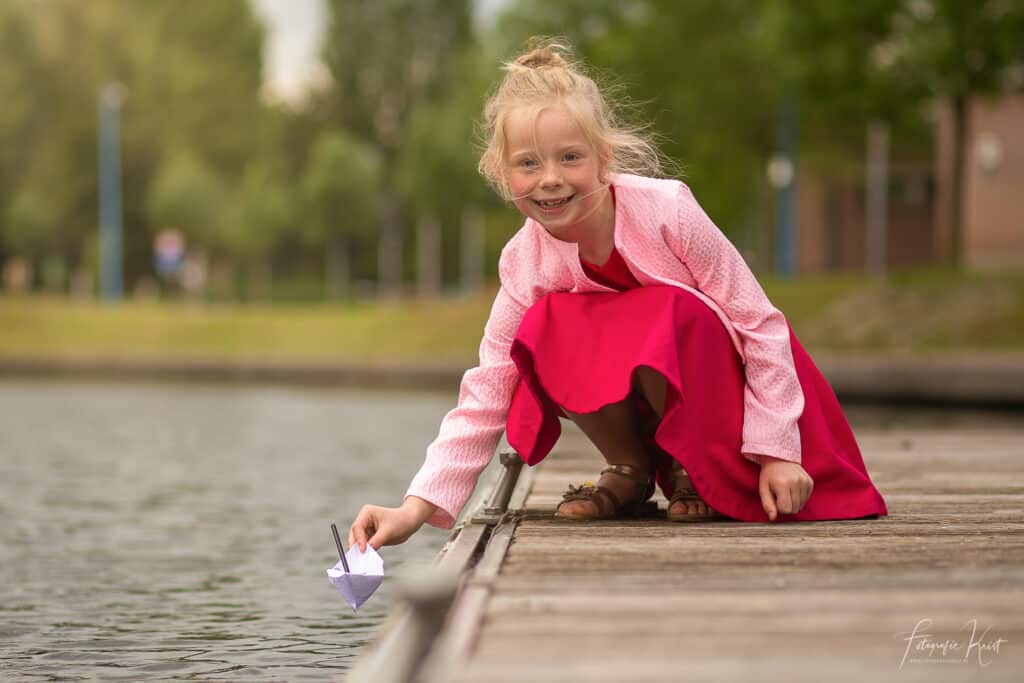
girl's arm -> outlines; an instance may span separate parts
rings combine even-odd
[[[795,371],[788,324],[781,312],[773,306],[740,254],[699,205],[688,187],[684,183],[680,190],[678,223],[674,232],[675,242],[670,247],[696,280],[698,288],[716,302],[727,315],[742,342],[746,359],[745,371],[747,382],[744,393],[743,455],[761,465],[760,455],[801,463],[800,436],[797,422],[804,409],[804,396]]]
[[[436,510],[426,520],[431,526],[450,529],[474,490],[478,477],[492,457],[505,426],[508,409],[519,375],[509,353],[512,342],[527,308],[502,287],[495,298],[479,349],[480,364],[464,373],[456,407],[443,418],[437,439],[428,446],[425,461],[411,483],[405,497],[415,496],[436,506]]]

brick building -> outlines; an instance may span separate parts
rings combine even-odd
[[[1024,267],[1024,94],[994,99],[974,99],[969,107],[964,176],[962,261],[967,267]],[[952,118],[949,106],[939,106],[935,118],[935,151],[932,161],[895,161],[890,163],[885,267],[900,268],[945,262],[951,249],[950,199],[952,144]],[[866,234],[865,181],[836,180],[801,169],[798,186],[798,271],[803,273],[866,269]]]
[[[996,99],[975,99],[969,103],[966,135],[963,204],[963,264],[974,267],[1024,266],[1024,94]],[[952,117],[949,107],[940,107],[937,115],[935,174],[937,180],[935,235],[937,256],[941,258],[948,254],[950,228],[949,217],[952,146]]]

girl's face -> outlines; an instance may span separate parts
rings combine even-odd
[[[607,220],[606,212],[599,211],[603,200],[610,196],[604,190],[605,163],[597,150],[589,143],[572,115],[563,104],[543,109],[537,116],[526,107],[511,111],[506,124],[508,157],[506,163],[506,180],[515,205],[525,215],[539,222],[554,236],[567,241],[579,241],[594,225],[595,220]]]

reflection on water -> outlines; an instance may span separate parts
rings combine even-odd
[[[338,560],[328,524],[345,529],[362,503],[397,505],[453,396],[309,389],[48,382],[1,382],[0,399],[0,679],[194,679],[287,680],[338,678],[393,605],[391,580],[355,615],[328,583],[324,570]],[[389,577],[427,567],[449,533],[426,527],[404,545],[381,550]]]

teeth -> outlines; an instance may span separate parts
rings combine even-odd
[[[538,203],[545,207],[549,208],[561,205],[567,202],[569,198],[565,198],[558,200],[538,200]]]

